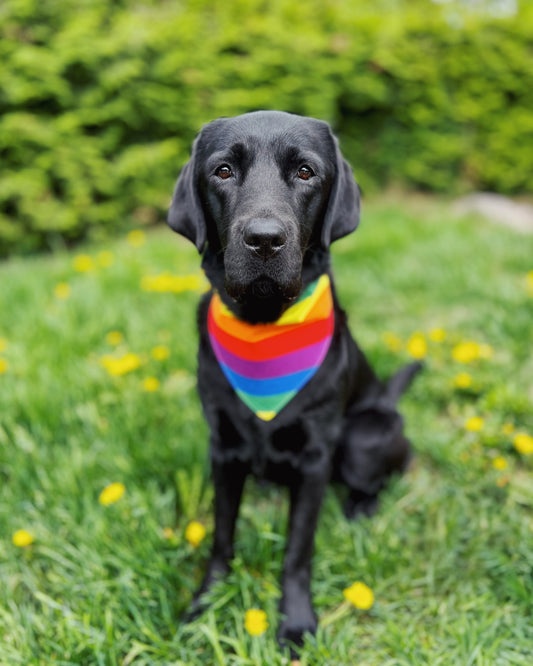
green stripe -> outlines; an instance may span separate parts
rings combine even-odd
[[[317,286],[317,284],[320,278],[317,278],[315,281],[308,285],[305,289],[300,295],[294,304],[296,304],[304,300],[308,297],[313,294]]]
[[[267,396],[254,396],[238,390],[236,392],[239,397],[254,413],[260,411],[273,411],[278,412],[296,395],[297,391],[295,390],[279,394]]]

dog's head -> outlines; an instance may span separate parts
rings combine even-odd
[[[355,230],[359,219],[359,191],[349,166],[342,158],[336,140],[326,122],[276,111],[259,111],[231,118],[218,119],[205,126],[195,140],[190,161],[184,167],[177,182],[168,216],[169,225],[194,243],[204,256],[204,267],[208,277],[228,305],[241,316],[251,321],[271,321],[277,319],[283,311],[301,292],[303,271],[316,255],[327,251],[331,242]]]

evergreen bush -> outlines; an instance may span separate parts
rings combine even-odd
[[[106,234],[134,220],[145,225],[163,218],[175,178],[188,155],[190,143],[201,125],[216,117],[263,108],[275,108],[329,120],[340,137],[344,151],[364,188],[379,188],[391,183],[443,192],[477,188],[516,194],[533,189],[533,69],[531,65],[533,8],[523,6],[516,16],[505,19],[457,11],[426,0],[363,0],[347,3],[340,0],[308,0],[303,4],[285,0],[234,0],[230,3],[196,0],[190,2],[79,0],[4,0],[0,11],[0,256],[13,251],[26,252]]]

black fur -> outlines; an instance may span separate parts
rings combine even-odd
[[[210,450],[215,492],[215,531],[213,547],[204,581],[192,604],[193,614],[202,608],[202,595],[217,577],[226,573],[233,554],[234,528],[245,479],[248,473],[289,486],[290,497],[290,522],[282,585],[280,641],[301,645],[305,631],[315,632],[317,623],[310,595],[311,562],[314,534],[326,485],[331,479],[343,482],[349,489],[344,512],[350,517],[375,512],[378,494],[392,473],[403,471],[409,459],[410,444],[403,434],[403,421],[396,409],[396,401],[419,368],[419,363],[406,367],[386,385],[378,379],[349,333],[344,312],[338,304],[330,270],[329,243],[355,230],[359,221],[359,189],[327,123],[280,112],[256,112],[217,120],[204,127],[194,143],[191,160],[181,171],[168,217],[170,226],[193,242],[203,256],[202,265],[210,281],[228,307],[240,318],[252,323],[275,321],[309,283],[327,271],[332,281],[336,322],[333,339],[327,357],[314,377],[270,423],[260,420],[237,398],[218,365],[209,342],[206,323],[210,293],[201,300],[198,317],[200,336],[198,386],[203,408],[211,430]]]

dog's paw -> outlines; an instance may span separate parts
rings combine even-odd
[[[370,517],[374,515],[378,509],[379,503],[377,495],[368,495],[358,492],[352,492],[343,507],[344,516],[351,520],[355,520],[360,517]]]
[[[200,617],[206,609],[206,606],[202,604],[194,604],[194,601],[189,608],[181,614],[181,623],[186,624],[192,623]]]
[[[214,585],[226,576],[230,568],[226,561],[212,560],[209,564],[201,586],[194,595],[189,607],[182,615],[182,621],[185,623],[191,623],[204,613],[209,606],[210,602],[210,593]]]
[[[182,613],[181,618],[182,623],[187,624],[191,623],[198,619],[207,609],[209,606],[209,601],[206,596],[202,591],[198,591],[193,598],[188,608]]]
[[[297,660],[299,656],[297,650],[303,646],[305,634],[308,633],[312,635],[316,634],[317,624],[317,620],[314,616],[305,620],[295,621],[287,618],[283,621],[279,629],[277,637],[279,644],[283,647],[290,647],[291,660]]]

